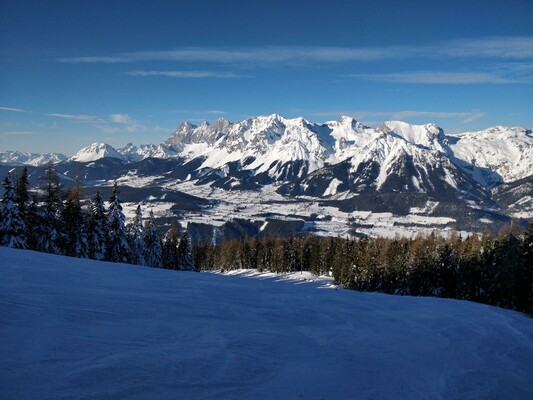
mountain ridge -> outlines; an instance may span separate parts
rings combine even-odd
[[[236,122],[220,119],[198,125],[183,122],[163,143],[156,145],[135,145],[131,143],[117,149],[105,143],[95,143],[82,149],[74,156],[57,164],[57,171],[71,181],[80,175],[87,186],[107,185],[115,180],[149,192],[156,187],[181,190],[209,201],[215,190],[222,190],[223,194],[219,194],[221,214],[219,218],[226,220],[232,217],[223,204],[235,204],[236,217],[243,212],[242,204],[252,191],[258,194],[252,217],[264,221],[272,212],[264,207],[261,192],[268,190],[268,201],[331,206],[344,213],[348,225],[368,224],[360,212],[389,213],[398,216],[412,215],[416,224],[424,223],[418,215],[426,215],[436,221],[454,221],[465,230],[497,221],[502,223],[511,217],[526,218],[533,215],[533,133],[527,128],[494,126],[481,131],[449,134],[435,124],[415,125],[400,121],[386,121],[375,127],[369,127],[347,116],[320,124],[301,118],[288,119],[276,114],[252,117]],[[298,211],[309,215],[303,219],[310,226],[321,226],[320,219],[315,221],[310,208]],[[288,218],[282,211],[276,218]]]

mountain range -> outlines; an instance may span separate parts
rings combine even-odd
[[[131,143],[117,149],[105,143],[92,143],[69,158],[59,154],[27,154],[16,152],[0,152],[0,162],[4,165],[31,165],[41,169],[50,160],[67,181],[78,176],[87,186],[106,185],[115,180],[138,189],[163,188],[168,191],[182,191],[219,204],[228,203],[229,197],[237,207],[250,193],[261,193],[260,201],[293,203],[318,204],[350,214],[347,224],[362,225],[358,212],[389,213],[396,217],[411,215],[446,218],[455,222],[446,225],[470,231],[496,227],[512,218],[533,218],[533,131],[525,128],[496,126],[478,132],[446,133],[434,124],[414,125],[399,121],[387,121],[376,127],[368,127],[348,116],[319,125],[302,118],[288,119],[276,114],[249,118],[236,123],[221,119],[198,126],[183,122],[164,143],[137,146]],[[264,211],[253,214],[259,221],[267,215]],[[308,214],[303,226],[311,226]],[[288,219],[282,212],[278,219]],[[212,199],[215,188],[218,194]]]

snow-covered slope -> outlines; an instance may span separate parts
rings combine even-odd
[[[530,318],[515,312],[467,302],[443,299],[403,297],[332,289],[327,281],[311,281],[308,275],[297,275],[289,279],[277,276],[223,276],[206,273],[188,273],[106,263],[0,248],[0,355],[0,397],[22,399],[110,398],[205,399],[353,399],[532,399],[531,374],[533,370],[533,323]]]
[[[443,130],[435,124],[415,125],[400,121],[388,121],[381,124],[377,129],[382,132],[395,136],[398,136],[408,142],[417,146],[429,149],[442,151],[441,141],[445,138]]]
[[[414,138],[412,134],[420,134],[415,130],[401,131],[401,136],[394,135],[398,131],[394,130],[381,135],[369,142],[355,153],[351,160],[351,172],[357,175],[356,179],[367,185],[374,185],[378,191],[383,189],[386,183],[395,177],[401,180],[405,190],[409,189],[415,192],[421,192],[432,193],[438,185],[437,179],[454,189],[459,189],[459,178],[458,169],[450,160],[437,150],[430,150],[436,147],[432,137],[424,133]],[[394,189],[403,190],[395,185]]]
[[[68,161],[85,162],[89,162],[98,160],[102,158],[115,158],[122,159],[124,158],[116,149],[109,145],[104,143],[94,143],[90,145],[81,149],[73,156],[68,159]]]
[[[171,146],[163,144],[157,145],[150,144],[137,146],[132,143],[128,143],[127,145],[122,148],[116,149],[120,154],[129,161],[140,161],[147,158],[153,158],[166,159],[178,156],[178,154],[175,149]]]
[[[517,127],[511,127],[495,126],[482,131],[448,135],[449,148],[451,155],[460,161],[461,166],[477,180],[488,187],[501,182],[509,183],[533,175],[533,134],[531,130]]]
[[[56,164],[67,159],[67,157],[62,154],[58,153],[25,153],[17,151],[0,151],[0,162],[12,165],[23,165],[40,166],[45,165],[50,161]]]

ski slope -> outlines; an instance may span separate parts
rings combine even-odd
[[[287,277],[253,273],[228,275],[178,272],[68,258],[0,247],[0,399],[408,399],[533,399],[533,319],[519,313],[464,301],[392,296],[335,289],[329,280],[314,280],[306,274]]]

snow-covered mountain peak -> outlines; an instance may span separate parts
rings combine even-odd
[[[56,164],[60,162],[64,161],[68,158],[62,154],[58,153],[26,153],[18,151],[0,151],[0,163],[4,163],[14,165],[25,165],[36,166],[34,167],[45,165],[49,162]]]
[[[400,121],[386,121],[379,126],[376,130],[389,134],[395,134],[407,141],[415,145],[422,146],[431,149],[442,150],[442,146],[441,142],[445,137],[443,130],[435,124],[431,123],[420,125],[415,125]]]
[[[119,150],[117,151],[129,161],[139,161],[148,158],[154,158],[165,159],[175,157],[178,155],[177,151],[171,146],[165,144],[155,145],[152,144],[136,146],[131,143],[129,143],[122,148],[117,149]]]
[[[531,130],[519,127],[493,126],[485,130],[449,135],[449,141],[448,152],[460,162],[462,167],[479,182],[489,187],[501,182],[510,182],[533,175],[533,136]]]
[[[117,158],[122,160],[123,157],[116,149],[109,145],[104,143],[99,143],[97,142],[85,147],[78,151],[75,155],[68,159],[68,161],[87,162],[95,161],[102,158]]]

